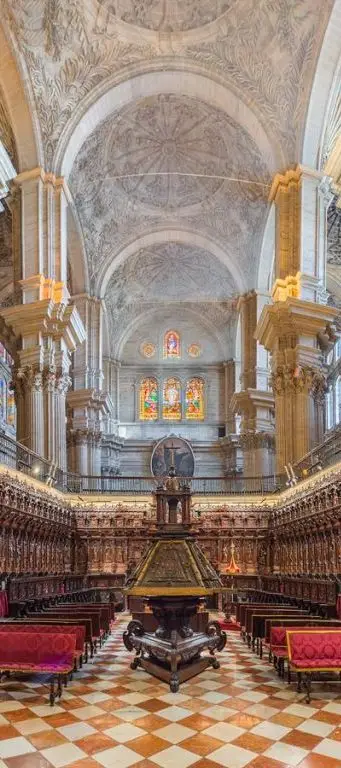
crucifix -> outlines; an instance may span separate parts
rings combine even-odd
[[[173,466],[175,470],[177,470],[176,463],[176,455],[175,457],[176,452],[181,452],[181,446],[178,446],[174,445],[173,440],[170,444],[169,448],[170,456],[170,466]],[[169,470],[170,467],[166,468]]]

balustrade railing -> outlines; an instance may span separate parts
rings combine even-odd
[[[323,468],[333,465],[341,461],[341,426],[334,429],[322,442],[309,452],[293,465],[293,470],[298,480],[311,475]]]
[[[3,433],[0,436],[0,464],[18,470],[47,484],[67,493],[83,494],[106,493],[120,494],[118,493],[148,494],[157,487],[158,481],[154,476],[83,476],[63,471]],[[217,477],[209,477],[197,476],[190,478],[181,478],[181,482],[190,482],[193,493],[198,494],[223,495],[239,495],[254,494],[261,495],[279,492],[284,486],[284,477],[273,475],[265,477],[246,477],[239,473],[227,476]]]

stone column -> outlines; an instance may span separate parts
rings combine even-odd
[[[70,304],[66,282],[67,268],[67,245],[66,216],[68,200],[68,191],[64,179],[56,177],[39,167],[19,174],[13,181],[12,199],[15,212],[15,272],[21,292],[17,305],[4,309],[1,313],[7,326],[12,328],[18,340],[18,376],[27,390],[25,396],[19,385],[16,391],[19,415],[19,426],[18,435],[26,445],[52,461],[56,461],[55,375],[59,377],[68,373],[71,361],[70,354],[85,340],[85,330],[77,310]],[[44,385],[44,392],[27,382],[42,380]],[[36,431],[39,422],[39,435]]]
[[[255,291],[251,291],[240,298],[239,303],[241,330],[241,372],[240,381],[241,391],[235,392],[232,398],[231,405],[232,411],[241,415],[240,443],[243,453],[243,470],[245,476],[262,476],[273,473],[274,435],[274,420],[273,415],[274,399],[268,383],[269,376],[267,354],[257,341],[254,335],[258,319],[264,306],[269,302],[269,296]]]
[[[70,468],[77,473],[84,475],[101,475],[101,453],[102,419],[107,413],[109,407],[107,395],[103,392],[98,392],[92,389],[84,390],[70,391],[67,396],[68,407],[71,413],[69,427],[69,432],[73,449],[69,454]],[[70,464],[73,459],[73,465]]]
[[[326,215],[328,202],[321,186],[321,174],[299,166],[294,170],[289,170],[284,175],[276,174],[269,198],[276,204],[276,277],[272,292],[273,303],[264,307],[256,328],[256,338],[271,354],[272,384],[275,400],[276,422],[276,455],[277,471],[282,472],[285,465],[296,462],[322,439],[323,407],[326,386],[322,351],[328,351],[336,339],[334,323],[338,311],[326,305],[325,276]]]
[[[61,469],[66,470],[67,468],[67,457],[66,434],[66,395],[71,385],[71,379],[65,374],[58,377],[56,382],[55,401],[55,437],[56,441],[55,456],[55,462]]]
[[[15,378],[18,383],[20,390],[20,408],[23,408],[25,413],[24,428],[20,427],[27,433],[21,436],[25,446],[29,448],[40,456],[45,458],[44,407],[43,380],[42,373],[33,367],[20,368],[16,371]],[[20,419],[23,419],[21,414]]]
[[[54,371],[48,370],[44,372],[43,378],[44,388],[44,406],[45,428],[44,432],[45,442],[43,455],[53,463],[55,459],[55,450],[57,440],[55,418],[55,396],[56,376]]]
[[[235,375],[235,361],[232,359],[224,362],[224,381],[225,387],[224,391],[225,409],[225,426],[226,436],[230,434],[235,434],[235,415],[231,406],[231,400],[236,388]]]
[[[74,391],[69,393],[67,400],[70,413],[70,430],[76,434],[81,431],[82,435],[87,435],[87,445],[85,449],[84,442],[76,440],[74,451],[74,471],[89,475],[101,475],[101,442],[104,429],[103,418],[109,419],[112,412],[111,398],[103,390],[104,375],[103,370],[102,338],[103,330],[103,308],[101,299],[84,294],[73,297],[85,327],[88,339],[83,347],[78,349],[74,357]],[[87,454],[87,459],[85,463],[85,450]],[[86,462],[88,468],[84,472]]]

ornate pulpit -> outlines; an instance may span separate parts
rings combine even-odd
[[[171,466],[169,474],[156,491],[157,519],[154,538],[142,561],[126,581],[126,594],[144,597],[157,622],[157,629],[153,632],[146,632],[141,621],[132,620],[123,636],[126,649],[137,651],[131,665],[133,669],[140,666],[160,679],[169,682],[171,691],[176,692],[179,688],[180,683],[201,672],[209,666],[220,667],[214,651],[223,649],[227,638],[217,622],[209,621],[204,632],[196,632],[190,625],[190,618],[200,610],[203,598],[221,589],[222,585],[219,577],[196,542],[191,532],[191,490],[188,483],[182,483]],[[200,655],[206,647],[210,651],[208,656]]]

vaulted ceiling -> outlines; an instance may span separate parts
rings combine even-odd
[[[27,82],[46,168],[67,176],[83,238],[91,291],[106,298],[113,355],[118,349],[120,332],[152,306],[175,302],[181,315],[181,304],[200,310],[212,301],[226,322],[233,317],[233,296],[256,285],[261,243],[268,210],[267,197],[272,175],[300,160],[306,113],[316,64],[334,0],[3,0],[6,27]]]

